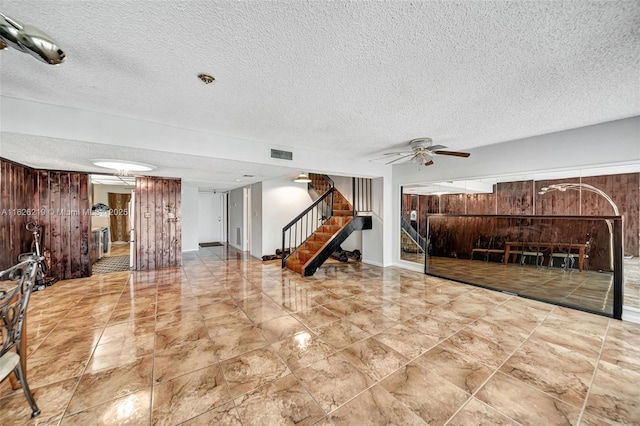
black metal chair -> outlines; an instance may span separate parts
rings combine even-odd
[[[566,271],[570,271],[574,269],[575,260],[578,256],[578,254],[571,251],[572,241],[567,244],[557,244],[557,246],[554,250],[550,257],[549,266],[552,267],[554,266],[554,260],[559,257],[562,261],[561,268]]]
[[[33,287],[40,259],[34,256],[0,273],[0,278],[8,277],[9,281],[0,281],[0,381],[4,381],[10,374],[14,373],[23,390],[32,410],[31,418],[38,416],[40,412],[27,382],[24,366],[27,354],[23,352],[23,338],[26,332],[25,326],[28,304]]]

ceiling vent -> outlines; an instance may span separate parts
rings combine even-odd
[[[274,158],[288,160],[292,160],[293,154],[292,152],[279,150],[275,149],[271,149],[271,158]]]

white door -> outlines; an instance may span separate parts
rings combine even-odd
[[[212,192],[199,192],[199,243],[216,242],[221,242],[222,230],[222,208],[220,195]]]

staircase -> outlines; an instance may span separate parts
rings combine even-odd
[[[301,228],[309,228],[309,222],[313,223],[313,219],[309,220],[308,215],[314,218],[313,209],[318,209],[322,224],[298,245],[294,243],[290,255],[283,260],[283,267],[305,276],[311,276],[340,246],[353,231],[372,228],[372,215],[355,212],[350,202],[335,188],[331,179],[324,175],[309,174],[311,181],[310,189],[315,191],[317,198],[314,204],[283,229],[283,253],[285,250],[286,232],[296,225],[296,235],[298,235],[297,223],[301,222]]]

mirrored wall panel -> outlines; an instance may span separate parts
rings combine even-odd
[[[622,309],[622,221],[619,217],[456,215],[431,214],[426,218],[425,259],[425,272],[433,275],[612,317],[620,318]]]

